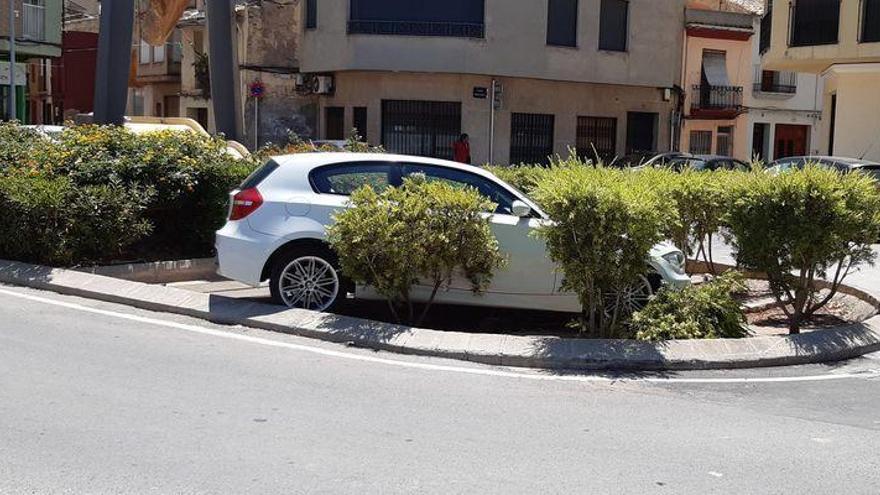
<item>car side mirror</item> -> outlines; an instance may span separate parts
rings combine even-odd
[[[518,200],[514,200],[511,206],[512,215],[519,217],[526,217],[530,215],[532,211],[531,207],[522,201]]]

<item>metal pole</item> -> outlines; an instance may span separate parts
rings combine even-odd
[[[94,122],[99,124],[123,125],[128,93],[128,80],[130,70],[134,13],[134,0],[112,0],[102,2],[99,31],[99,41],[95,85],[94,112]]]
[[[16,44],[15,35],[15,23],[16,19],[15,12],[15,4],[14,0],[8,0],[9,6],[9,87],[8,101],[9,109],[8,113],[10,122],[17,119],[15,75]]]
[[[496,79],[491,79],[491,88],[489,101],[490,109],[489,143],[489,164],[494,165],[494,151],[495,107]]]
[[[259,147],[258,125],[259,121],[259,98],[255,97],[254,100],[255,109],[254,110],[255,115],[254,118],[254,149],[258,149]]]
[[[211,95],[216,131],[225,135],[227,139],[236,140],[238,131],[237,122],[238,107],[236,102],[241,102],[235,90],[237,73],[234,62],[235,58],[234,46],[235,30],[232,4],[232,0],[207,0],[206,5],[207,22],[209,43],[209,68],[211,88]]]

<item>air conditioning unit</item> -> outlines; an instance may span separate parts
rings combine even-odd
[[[332,94],[335,89],[334,84],[334,80],[332,76],[317,76],[317,82],[315,92],[317,94]]]

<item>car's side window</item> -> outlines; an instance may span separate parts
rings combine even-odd
[[[388,162],[357,162],[330,165],[318,168],[312,171],[310,175],[311,184],[316,192],[327,194],[349,195],[357,189],[365,185],[370,185],[374,190],[380,191],[397,182],[395,178],[398,165]]]
[[[418,164],[405,164],[403,168],[403,176],[419,173],[424,174],[428,180],[441,180],[456,186],[467,187],[473,187],[481,194],[497,205],[495,213],[512,214],[512,204],[517,198],[505,189],[490,180],[478,175],[447,167]]]

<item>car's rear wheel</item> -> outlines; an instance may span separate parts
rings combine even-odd
[[[346,297],[345,285],[339,272],[337,257],[330,250],[309,250],[293,249],[278,257],[272,266],[270,278],[270,290],[274,302],[293,308],[307,309],[317,311],[326,311],[336,309]]]

